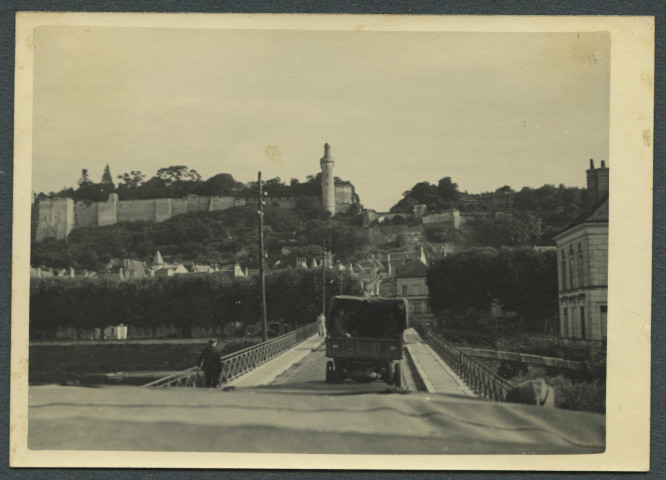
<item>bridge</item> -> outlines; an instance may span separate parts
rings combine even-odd
[[[417,322],[404,333],[405,348],[400,388],[380,382],[357,383],[349,379],[337,384],[325,383],[325,345],[313,324],[222,358],[221,387],[214,389],[200,388],[203,384],[202,372],[196,367],[166,376],[142,387],[115,387],[91,388],[48,386],[30,386],[29,445],[30,449],[137,450],[288,453],[431,454],[452,453],[595,453],[604,451],[604,415],[502,403],[512,385],[443,339],[425,325]]]

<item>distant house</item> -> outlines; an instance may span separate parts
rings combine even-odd
[[[395,296],[407,299],[409,304],[410,313],[428,313],[428,290],[426,282],[428,267],[419,261],[414,261],[398,266],[395,277]]]
[[[556,241],[558,264],[560,336],[564,338],[572,338],[590,340],[601,340],[606,338],[607,322],[608,233],[609,213],[608,183],[609,171],[602,160],[600,168],[595,169],[592,159],[587,171],[588,191],[588,207],[584,214],[565,229],[554,237]]]
[[[47,278],[57,277],[64,278],[72,278],[76,275],[74,269],[70,267],[66,269],[62,268],[49,268],[35,267],[37,268],[30,267],[30,277]]]
[[[129,259],[125,259],[123,262],[123,266],[121,272],[121,278],[127,279],[134,278],[146,278],[146,267],[145,262],[136,260]]]
[[[427,260],[422,246],[419,251],[407,252],[392,252],[387,254],[386,264],[387,274],[390,279],[396,278],[396,273],[398,268],[412,262],[417,262],[427,266]]]
[[[160,268],[153,270],[153,276],[157,277],[168,276],[172,276],[178,274],[188,274],[189,272],[184,265],[178,264],[180,265],[165,265]]]

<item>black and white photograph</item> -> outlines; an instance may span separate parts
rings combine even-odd
[[[12,326],[11,464],[20,467],[294,468],[556,470],[647,470],[649,465],[651,215],[654,19],[649,17],[462,17],[408,16],[20,13],[17,17]]]

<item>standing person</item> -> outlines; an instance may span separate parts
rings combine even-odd
[[[318,330],[319,337],[324,337],[326,333],[325,320],[325,316],[322,312],[317,316]]]
[[[198,366],[203,369],[205,376],[205,388],[214,388],[218,386],[219,382],[219,378],[222,368],[220,355],[216,348],[217,342],[215,339],[210,339],[207,346],[204,347],[199,357]]]

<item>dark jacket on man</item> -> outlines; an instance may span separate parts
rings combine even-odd
[[[203,369],[206,379],[206,387],[216,387],[219,381],[219,376],[222,369],[220,354],[212,343],[203,348],[198,361],[198,366]]]

